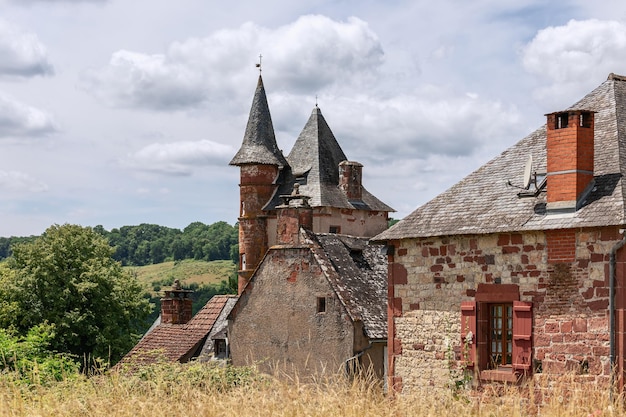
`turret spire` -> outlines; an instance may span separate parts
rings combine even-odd
[[[282,168],[287,165],[284,155],[278,148],[276,141],[272,122],[263,82],[261,75],[259,77],[242,145],[237,153],[230,162],[230,165],[258,164],[269,165],[274,165]]]

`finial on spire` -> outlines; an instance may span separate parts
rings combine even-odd
[[[318,108],[318,96],[316,93],[315,100],[315,107]]]
[[[259,61],[256,65],[257,68],[259,68],[259,73],[263,72],[262,71],[262,56],[260,53],[259,57]]]

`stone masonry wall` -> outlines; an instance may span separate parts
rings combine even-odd
[[[316,376],[326,371],[333,373],[343,369],[345,361],[354,355],[353,349],[354,341],[352,321],[315,259],[310,248],[293,246],[269,250],[265,260],[256,272],[251,282],[252,288],[244,291],[231,317],[229,325],[229,334],[232,363],[237,366],[256,364],[261,370],[271,373],[277,370],[289,372],[302,378]],[[325,298],[325,308],[323,312],[318,311],[318,298]]]
[[[460,302],[474,300],[480,284],[516,284],[519,288],[519,300],[533,303],[532,358],[544,374],[560,374],[570,371],[586,374],[597,382],[606,383],[609,375],[608,298],[608,264],[610,248],[621,239],[616,229],[598,229],[594,230],[576,230],[574,262],[568,263],[549,263],[546,233],[542,232],[449,237],[407,240],[395,243],[395,253],[390,264],[390,347],[390,370],[393,378],[391,382],[397,390],[406,391],[425,386],[445,387],[450,381],[450,351],[456,352],[455,359],[460,359]]]

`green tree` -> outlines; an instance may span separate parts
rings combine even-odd
[[[17,244],[12,247],[13,254],[8,263],[8,268],[0,268],[0,310],[0,326],[11,328],[24,335],[30,329],[45,322],[54,326],[54,336],[50,342],[51,350],[116,361],[132,347],[138,338],[137,331],[150,310],[150,306],[139,283],[130,273],[124,272],[120,264],[112,258],[113,250],[104,237],[89,228],[67,224],[62,226],[54,225],[47,229],[42,236],[32,242]]]

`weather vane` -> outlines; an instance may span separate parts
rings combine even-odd
[[[260,53],[259,57],[259,61],[256,65],[257,69],[258,67],[259,69],[260,74],[262,71],[262,56]]]

